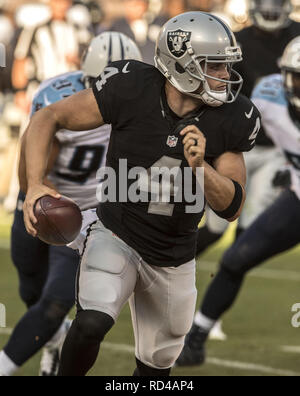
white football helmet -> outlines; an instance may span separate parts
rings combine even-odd
[[[114,32],[104,32],[93,39],[83,57],[81,68],[83,72],[86,85],[89,86],[91,80],[99,76],[109,63],[122,60],[131,59],[142,61],[142,56],[136,44],[128,37],[122,33]]]
[[[249,13],[252,20],[255,26],[262,30],[270,32],[274,31],[279,30],[287,26],[290,22],[289,16],[292,11],[292,7],[291,0],[249,0]]]
[[[293,75],[296,74],[298,75],[298,79],[300,79],[300,35],[290,42],[286,48],[280,61],[280,67],[283,75],[286,94],[289,101],[292,106],[299,112],[300,110],[300,91],[299,87],[294,87]]]
[[[241,90],[243,81],[242,77],[231,67],[237,62],[242,61],[242,53],[240,47],[238,46],[234,35],[226,23],[216,16],[207,13],[199,12],[188,12],[173,18],[164,25],[159,35],[156,46],[155,65],[165,77],[169,80],[171,84],[181,92],[193,97],[200,99],[206,104],[214,107],[219,106],[225,103],[231,103],[235,101]],[[207,67],[208,63],[226,63],[231,76],[229,80],[220,79],[207,74]],[[207,80],[207,78],[226,83],[226,90],[221,92],[212,90]],[[236,87],[234,92],[232,87]]]

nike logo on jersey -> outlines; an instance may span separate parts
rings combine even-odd
[[[129,61],[124,67],[122,71],[122,73],[126,74],[131,72],[128,70],[127,69],[130,63]]]
[[[249,119],[251,119],[252,115],[253,115],[254,107],[253,106],[251,110],[248,115],[245,111],[245,116]]]

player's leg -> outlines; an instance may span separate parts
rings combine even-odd
[[[163,268],[150,266],[143,262],[141,266],[139,279],[134,293],[130,299],[130,305],[133,321],[136,344],[136,349],[137,369],[134,375],[141,376],[166,376],[170,374],[170,371],[181,351],[184,343],[184,338],[190,329],[193,319],[197,294],[195,283],[195,260],[177,268]]]
[[[80,259],[76,252],[66,247],[57,247],[51,246],[49,253],[49,272],[47,281],[40,301],[35,307],[35,320],[39,320],[40,341],[40,345],[44,346],[45,341],[47,342],[44,349],[41,362],[40,373],[41,376],[55,376],[58,370],[61,348],[71,324],[71,322],[66,318],[69,312],[75,303],[75,285],[76,275]]]
[[[218,241],[222,237],[228,226],[228,222],[226,220],[222,219],[215,214],[209,207],[207,207],[206,214],[206,222],[204,226],[200,228],[198,232],[197,243],[197,251],[196,256],[201,254],[210,246]]]
[[[123,306],[127,302],[135,287],[137,276],[137,269],[132,260],[132,249],[99,222],[91,226],[80,265],[77,278],[77,298],[78,312],[65,341],[62,352],[59,376],[84,376],[91,369],[97,358],[102,340],[115,322]]]
[[[69,328],[69,324],[64,322],[65,317],[74,304],[75,300],[75,281],[79,258],[75,252],[65,247],[50,247],[36,238],[32,238],[27,232],[24,225],[22,207],[25,195],[20,194],[12,230],[12,253],[13,261],[18,270],[20,281],[20,295],[30,310],[21,318],[4,350],[10,360],[15,363],[6,366],[15,367],[14,372],[47,343],[41,363],[40,375],[54,375],[57,371],[59,360],[58,349]],[[94,215],[86,212],[88,216],[84,216],[85,222],[95,219]]]
[[[192,351],[197,350],[201,351],[202,361],[203,359],[203,347],[209,333],[214,324],[233,304],[240,290],[245,276],[247,272],[277,254],[284,252],[298,244],[300,240],[299,228],[300,224],[300,201],[292,191],[286,189],[271,207],[264,212],[240,237],[236,242],[225,254],[222,259],[220,269],[207,291],[202,304],[201,310],[191,332],[187,338],[184,350],[177,363],[181,365],[199,364],[200,362],[195,359],[191,359]]]
[[[31,237],[26,231],[24,224],[22,207],[24,199],[24,195],[20,194],[12,228],[11,239],[11,252],[12,260],[17,270],[19,278],[19,286],[20,296],[28,308],[32,307],[40,298],[45,283],[47,278],[48,270],[48,246],[36,238]],[[24,359],[22,349],[26,347],[25,334],[28,329],[23,327],[22,320],[16,326],[7,344],[0,353],[0,374],[8,376],[14,374],[20,366],[24,363]]]
[[[57,337],[63,336],[61,327],[66,316],[74,304],[75,300],[75,279],[79,258],[75,252],[65,247],[51,247],[49,258],[49,269],[47,281],[40,299],[35,305],[31,306],[16,326],[12,335],[8,343],[4,349],[5,353],[19,366],[21,366],[41,349],[58,332]],[[55,375],[58,368],[53,366],[46,372],[41,375]]]

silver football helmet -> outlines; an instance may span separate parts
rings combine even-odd
[[[84,74],[84,79],[87,86],[89,86],[89,81],[94,78],[98,77],[109,63],[122,60],[131,59],[142,61],[142,56],[139,49],[132,39],[122,33],[116,32],[104,32],[93,39],[83,57],[81,68]]]
[[[283,75],[286,94],[289,101],[292,106],[296,108],[297,111],[300,111],[300,86],[295,86],[294,81],[295,74],[298,80],[300,80],[300,35],[290,42],[286,48],[280,61],[280,67]]]
[[[234,35],[226,23],[217,17],[207,13],[199,12],[188,12],[173,18],[165,24],[161,30],[156,44],[155,65],[165,77],[169,80],[171,84],[181,92],[193,97],[200,99],[205,103],[214,107],[219,106],[225,103],[231,103],[235,101],[241,90],[243,81],[242,77],[232,68],[235,63],[242,61],[242,53],[240,47],[238,46]],[[229,72],[231,76],[229,80],[220,79],[212,76],[207,73],[207,67],[209,63],[226,63]],[[212,90],[207,79],[211,79],[226,83],[226,90],[221,92]]]
[[[249,0],[249,13],[254,25],[262,30],[271,32],[274,31],[279,30],[287,26],[290,22],[289,16],[292,11],[292,7],[291,0]]]

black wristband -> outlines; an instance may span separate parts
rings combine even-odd
[[[237,182],[233,180],[231,181],[234,183],[235,189],[235,194],[232,202],[228,208],[223,211],[214,211],[218,216],[225,219],[229,219],[234,217],[240,208],[243,198],[243,189],[241,185]]]

